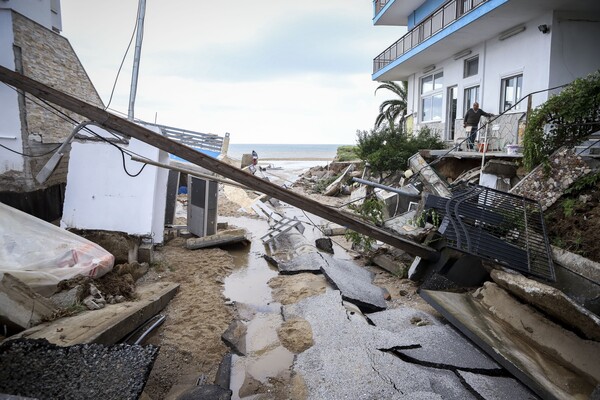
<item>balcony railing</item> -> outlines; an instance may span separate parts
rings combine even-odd
[[[397,41],[385,50],[373,60],[373,73],[375,73],[388,65],[410,50],[423,42],[455,21],[482,4],[490,0],[450,0],[416,26]],[[381,10],[389,0],[375,0],[377,10]]]
[[[379,14],[379,13],[385,6],[389,1],[390,0],[374,0],[375,6],[375,15]]]

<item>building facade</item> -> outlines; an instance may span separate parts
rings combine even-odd
[[[374,25],[394,25],[407,27],[408,32],[374,59],[372,79],[378,81],[408,81],[408,99],[407,112],[410,126],[416,128],[426,125],[438,132],[441,137],[448,141],[464,136],[462,119],[465,113],[476,100],[486,112],[498,115],[505,113],[494,122],[494,134],[498,139],[496,146],[503,148],[508,144],[520,144],[522,129],[528,106],[533,108],[545,102],[554,91],[548,89],[567,84],[600,68],[600,54],[596,40],[600,35],[600,2],[588,0],[374,0]]]
[[[52,151],[68,137],[76,124],[72,120],[81,121],[81,117],[57,107],[53,108],[30,95],[19,92],[0,82],[0,171],[0,201],[47,220],[53,220],[60,217],[67,173],[68,154],[63,158],[52,176],[42,185],[35,180],[35,176],[52,155]],[[68,40],[58,33],[62,30],[59,0],[0,0],[0,65],[98,106],[102,106],[102,101]]]

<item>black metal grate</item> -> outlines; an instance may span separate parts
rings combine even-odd
[[[453,190],[451,199],[428,195],[425,204],[426,209],[433,208],[444,217],[438,231],[445,236],[448,247],[486,259],[493,260],[509,268],[552,281],[556,281],[550,246],[547,239],[541,205],[536,201],[515,195],[476,185],[462,185]]]

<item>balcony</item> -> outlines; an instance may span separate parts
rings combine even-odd
[[[489,0],[450,0],[416,26],[397,41],[385,50],[373,60],[373,72],[374,74],[381,70],[409,51],[433,36],[435,34],[448,26],[452,23]],[[375,0],[376,15],[390,0]]]

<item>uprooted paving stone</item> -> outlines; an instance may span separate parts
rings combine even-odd
[[[54,345],[43,339],[19,339],[3,343],[0,347],[0,365],[11,367],[0,368],[0,393],[36,398],[77,399],[87,398],[122,399],[139,399],[158,353],[158,348],[154,346],[127,345],[123,344],[107,346],[98,344],[86,344],[63,347]]]
[[[296,304],[284,307],[284,318],[298,317],[306,319],[312,325],[314,345],[297,356],[292,370],[304,378],[309,398],[383,398],[406,399],[469,399],[482,398],[484,393],[494,393],[494,396],[485,398],[503,398],[536,399],[528,390],[496,366],[492,360],[481,354],[474,357],[466,357],[460,368],[441,358],[434,362],[427,362],[399,357],[386,349],[412,350],[432,346],[432,329],[436,328],[438,333],[451,328],[433,321],[433,317],[419,312],[393,312],[389,315],[383,315],[389,311],[378,313],[374,320],[391,322],[395,315],[399,316],[398,325],[405,327],[394,331],[371,325],[348,317],[346,308],[342,304],[340,293],[331,289],[324,295],[308,298]],[[480,385],[468,384],[462,373],[471,373],[475,378],[481,374]],[[416,316],[423,320],[432,320],[432,325],[417,327],[410,321]],[[462,352],[461,345],[468,342],[454,333],[451,339],[460,342],[453,346],[454,351]],[[441,341],[427,351],[434,353],[449,344]]]

